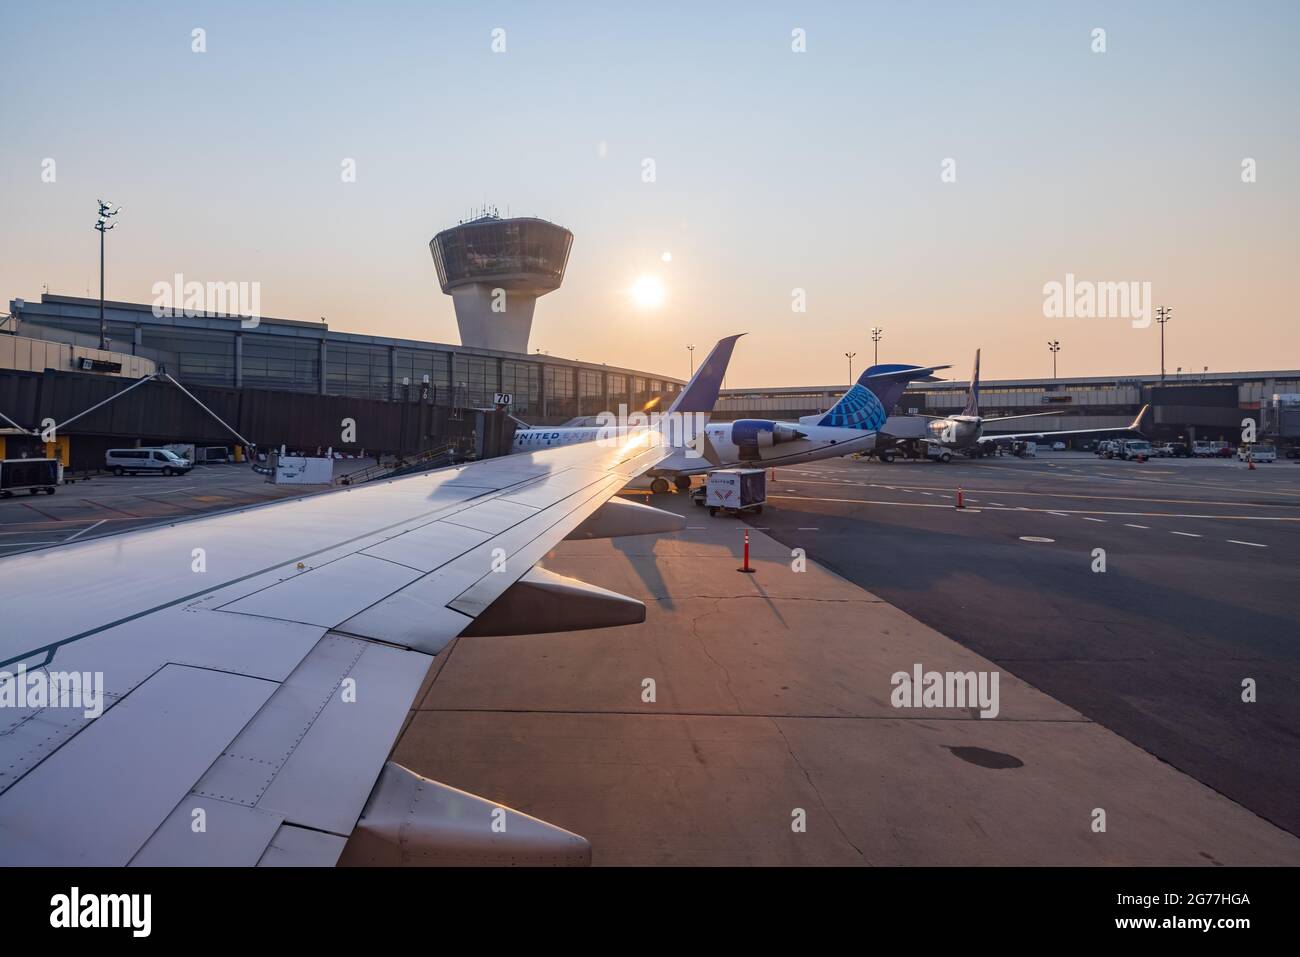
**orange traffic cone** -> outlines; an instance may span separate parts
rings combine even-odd
[[[958,486],[956,494],[956,499],[955,508],[960,509],[964,509],[964,496],[962,487]]]

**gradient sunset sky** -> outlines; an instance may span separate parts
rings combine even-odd
[[[157,280],[259,281],[264,315],[327,322],[338,330],[457,343],[452,301],[439,291],[427,241],[483,203],[561,223],[576,234],[564,288],[538,301],[532,348],[685,377],[688,342],[705,351],[718,336],[746,330],[727,379],[729,387],[837,383],[871,356],[870,327],[882,325],[881,361],[950,362],[961,379],[981,346],[985,378],[1050,375],[1049,339],[1060,339],[1062,375],[1158,372],[1159,331],[1116,319],[1045,319],[1042,287],[1051,280],[1150,281],[1155,305],[1171,305],[1167,368],[1227,371],[1300,367],[1300,3],[1037,3],[179,3],[62,2],[0,6],[6,56],[0,110],[6,142],[0,153],[0,300],[98,291],[95,198],[121,203],[120,226],[109,235],[108,298],[147,302]],[[643,275],[659,276],[669,293],[660,309],[639,308],[627,291]],[[1242,183],[1242,159],[1257,161],[1257,183]],[[192,29],[205,29],[207,53],[191,52]],[[794,288],[806,289],[807,313],[791,311]],[[956,159],[957,182],[940,181],[944,159]],[[343,159],[356,159],[357,182],[341,181]],[[506,53],[492,53],[492,29],[505,29]],[[1093,29],[1106,29],[1106,53],[1093,53]],[[41,182],[44,159],[56,160],[56,183]],[[642,159],[655,160],[657,181],[642,182]],[[791,51],[794,29],[806,30],[806,53]]]

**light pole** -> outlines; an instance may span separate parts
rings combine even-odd
[[[117,223],[109,224],[109,220],[120,212],[120,208],[113,208],[102,200],[98,200],[99,210],[99,218],[94,228],[100,233],[100,350],[107,350],[108,335],[105,314],[105,297],[104,274],[105,253],[104,238],[105,233],[115,227]]]
[[[1060,345],[1059,340],[1049,340],[1048,345],[1049,350],[1052,354],[1053,368],[1053,379],[1057,379],[1057,354],[1060,350]]]
[[[695,348],[696,347],[692,344],[685,346],[690,354],[690,364],[691,376],[693,377],[694,370],[693,361],[693,353]]]
[[[1172,307],[1161,306],[1157,309],[1156,320],[1160,325],[1161,353],[1160,375],[1162,383],[1165,377],[1165,325],[1172,316]]]
[[[849,376],[849,384],[851,388],[853,383],[852,370],[852,359],[856,356],[856,352],[845,352],[844,354],[848,360]]]
[[[873,327],[871,330],[871,339],[875,345],[874,364],[878,364],[878,343],[883,337],[883,328]]]

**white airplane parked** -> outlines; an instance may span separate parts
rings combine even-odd
[[[634,599],[532,566],[561,540],[671,531],[685,526],[680,516],[614,497],[624,485],[674,452],[655,429],[642,428],[613,443],[583,444],[488,460],[1,558],[6,624],[0,635],[0,865],[78,866],[590,863],[590,845],[580,836],[412,772],[386,759],[435,657],[457,636],[529,634],[643,622],[646,607]],[[711,408],[717,394],[695,378],[683,394]],[[696,438],[688,416],[684,441]]]
[[[917,367],[873,366],[826,412],[801,418],[799,422],[747,419],[705,425],[701,442],[689,448],[679,447],[673,454],[629,486],[665,493],[673,482],[681,491],[690,488],[692,476],[720,468],[740,466],[764,467],[795,464],[871,450],[890,406],[902,390],[898,384],[924,377],[942,365],[923,369]],[[512,453],[523,453],[535,448],[569,445],[594,441],[611,432],[608,426],[580,426],[572,427],[539,427],[515,432]],[[720,341],[695,376],[711,369],[709,383],[714,396],[737,336]],[[698,401],[683,403],[684,395],[668,410],[706,415],[713,410]]]
[[[1016,420],[1049,416],[1060,417],[1062,413],[1058,410],[1054,411],[994,417],[984,417],[979,412],[980,366],[980,350],[977,349],[972,377],[967,390],[967,401],[961,413],[947,416],[926,416],[927,441],[938,447],[977,456],[996,453],[999,444],[1008,444],[1020,441],[1038,441],[1122,433],[1140,433],[1140,426],[1149,406],[1143,406],[1131,424],[1126,426],[1069,430],[984,434],[985,426]],[[916,369],[918,377],[931,369]],[[942,460],[947,462],[949,453],[944,453]],[[882,456],[882,461],[893,460]]]
[[[680,449],[646,473],[635,485],[643,488],[647,480],[652,491],[667,492],[670,479],[681,491],[691,487],[691,476],[726,467],[765,467],[783,466],[873,450],[893,400],[884,401],[899,381],[923,378],[939,366],[923,369],[908,366],[903,372],[874,366],[864,371],[855,384],[826,412],[803,417],[796,423],[751,418],[706,425],[703,435],[703,447],[692,450]]]
[[[669,428],[677,427],[671,417],[693,417],[696,423],[701,425],[707,422],[715,404],[719,389],[732,355],[736,342],[744,333],[720,339],[692,377],[691,381],[678,395],[667,411]],[[527,453],[540,449],[558,447],[620,437],[622,433],[618,424],[524,428],[516,431],[512,441],[511,454]]]

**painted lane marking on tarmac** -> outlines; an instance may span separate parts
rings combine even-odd
[[[85,528],[79,530],[67,538],[62,541],[65,543],[70,542],[79,536],[98,527],[103,524],[107,520],[101,520]]]
[[[1105,523],[1105,520],[1103,519],[1087,516],[1080,516],[1085,520],[1094,522]]]
[[[1193,505],[1214,505],[1238,508],[1255,508],[1272,509],[1292,507],[1290,503],[1237,502],[1217,500],[1181,499],[1159,498],[1129,495],[1097,494],[1093,495],[1087,494],[1063,492],[1046,492],[1011,490],[972,489],[968,491],[980,494],[1001,494],[1005,496],[1022,496],[1088,500],[1144,502],[1158,504]],[[944,491],[944,487],[913,487],[899,489],[905,492],[919,491],[924,488],[940,492]],[[854,483],[867,488],[895,488],[871,483]],[[839,482],[809,481],[802,484],[814,484],[833,485]],[[1237,490],[1242,491],[1264,491],[1253,489]],[[1002,503],[990,503],[998,506]]]
[[[1187,537],[1203,537],[1202,535],[1195,533],[1189,533],[1180,531],[1172,530],[1171,534]]]
[[[1264,544],[1235,540],[1226,540],[1230,543],[1255,547],[1264,548],[1269,547]]]
[[[1300,522],[1300,516],[1261,516],[1178,513],[1106,511],[1098,510],[1074,510],[1055,512],[1049,510],[1022,506],[1000,509],[991,509],[986,506],[985,510],[1017,511],[1052,514],[1068,517],[1072,515],[1095,514],[1116,517],[1172,518],[1269,522]],[[933,503],[901,502],[881,500],[849,499],[803,496],[774,495],[769,497],[774,500],[785,499],[800,501],[904,507],[931,508],[952,510],[952,505]]]
[[[1127,475],[1116,473],[1096,472],[1098,473],[1086,473],[1087,477],[1100,477],[1139,484],[1159,484],[1163,486],[1177,486],[1198,489],[1218,489],[1230,491],[1242,491],[1241,486],[1218,485],[1201,482],[1179,482],[1175,481],[1146,479],[1139,475]],[[1278,490],[1268,489],[1252,486],[1249,490],[1258,494],[1281,495],[1292,497],[1300,497],[1300,491]],[[1065,478],[1074,478],[1065,474],[1038,470],[1028,470],[1037,475]],[[985,465],[980,468],[1025,473],[1014,467]],[[1180,470],[1178,474],[1187,475],[1186,471]]]
[[[1149,526],[1142,525],[1129,523],[1124,523],[1126,527],[1145,530],[1149,530]]]
[[[1019,536],[1020,540],[1035,543],[1052,543],[1056,541],[1051,538],[1039,536]]]

